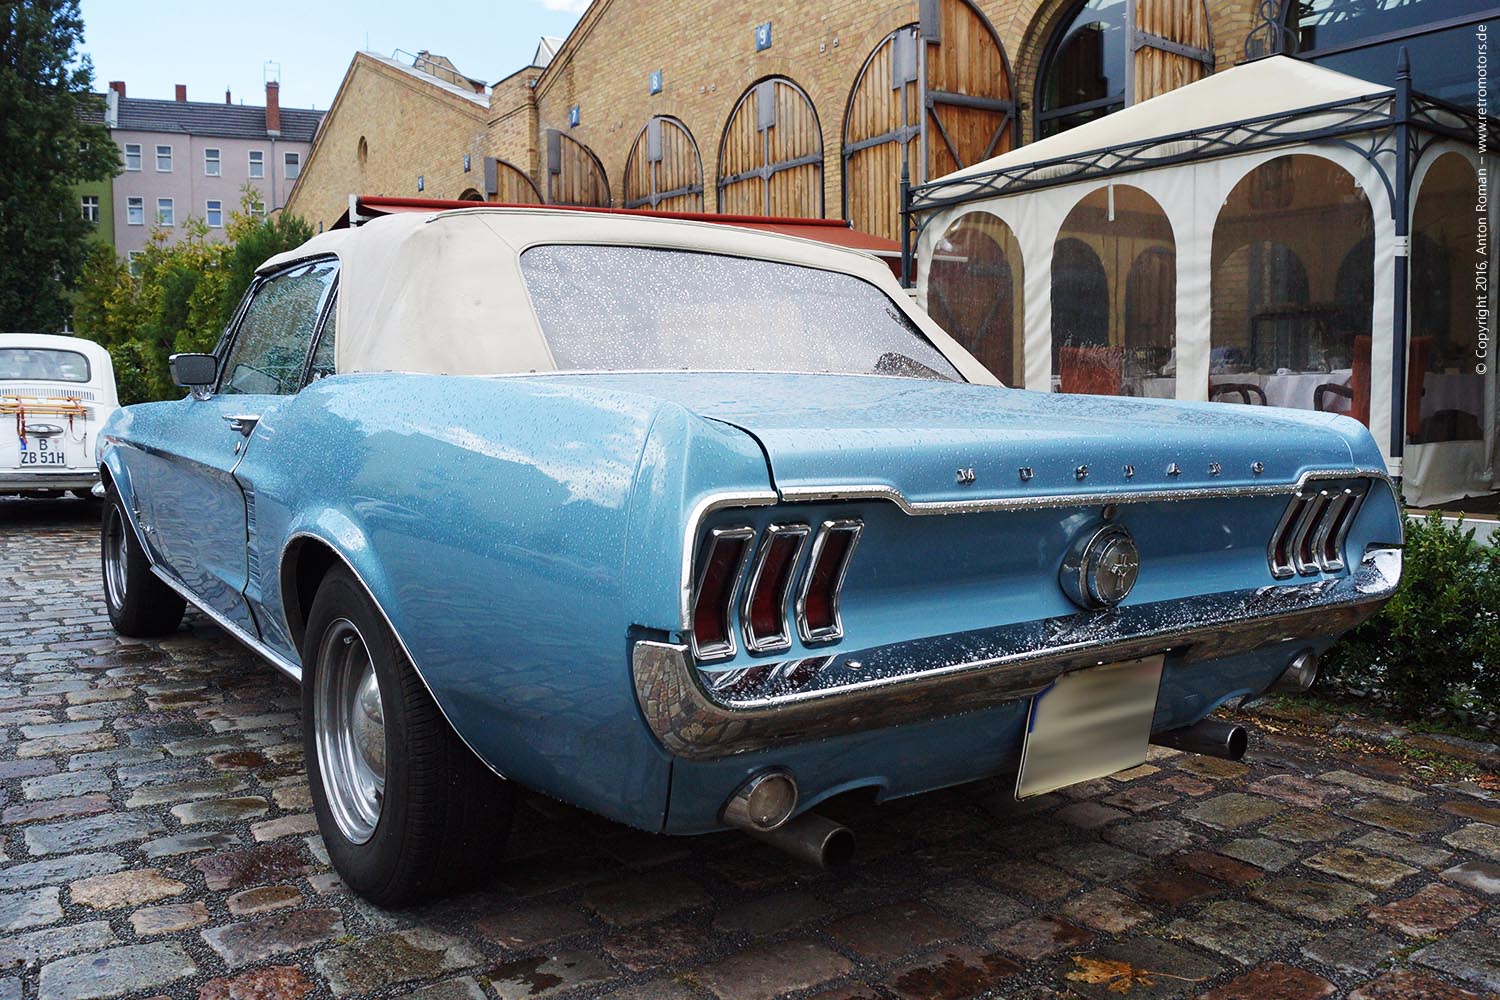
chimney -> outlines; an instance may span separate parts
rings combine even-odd
[[[126,85],[124,81],[111,81],[109,84],[109,89],[117,94],[122,99],[126,97]]]
[[[179,102],[187,102],[187,89],[185,85],[181,84],[177,84],[175,87],[175,100]]]
[[[225,105],[232,105],[232,100],[231,93],[230,89],[226,88],[225,95]]]
[[[280,135],[279,83],[275,81],[268,81],[265,86],[266,92],[265,121],[268,134]]]

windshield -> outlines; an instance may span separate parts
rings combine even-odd
[[[590,245],[558,245],[529,248],[521,257],[522,271],[542,329],[560,370],[700,370],[821,372],[886,375],[961,381],[959,374],[882,290],[854,276],[797,265],[682,250]]]
[[[44,381],[56,381],[86,383],[90,380],[90,366],[86,357],[78,352],[66,350],[34,348],[9,348],[0,348],[0,379]]]

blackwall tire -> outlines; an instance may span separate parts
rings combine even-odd
[[[302,699],[306,768],[317,820],[332,864],[349,887],[378,906],[399,907],[486,882],[496,874],[510,825],[514,798],[512,785],[493,774],[454,733],[388,628],[381,613],[351,573],[337,566],[324,577],[313,601],[303,645]]]
[[[175,631],[181,623],[186,607],[186,601],[153,573],[118,494],[110,488],[103,505],[101,520],[101,575],[105,602],[112,625],[117,632],[128,637],[144,638],[162,636]]]

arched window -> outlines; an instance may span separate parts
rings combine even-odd
[[[1230,192],[1215,223],[1212,248],[1209,399],[1345,412],[1369,423],[1373,293],[1373,217],[1369,203],[1351,175],[1337,164],[1319,156],[1296,154],[1273,159],[1251,170]]]
[[[1137,395],[1170,398],[1175,396],[1176,268],[1175,241],[1169,220],[1155,199],[1139,188],[1117,184],[1097,189],[1081,199],[1065,219],[1054,247],[1052,282],[1052,337],[1057,388],[1064,392]]]
[[[457,200],[466,201],[483,202],[485,197],[477,190],[473,188],[465,189],[459,196]]]
[[[1010,228],[997,217],[985,212],[971,212],[961,217],[938,242],[931,262],[926,305],[933,319],[1002,382],[1013,387],[1024,387],[1023,265],[1020,248]]]
[[[701,212],[704,206],[702,165],[697,145],[690,131],[678,119],[657,115],[651,119],[638,135],[628,157],[625,172],[625,208],[647,207],[660,210]]]
[[[1062,20],[1045,53],[1037,85],[1036,137],[1042,138],[1085,123],[1123,108],[1126,103],[1126,66],[1129,55],[1126,44],[1126,19],[1130,5],[1124,0],[1085,0]]]
[[[1010,67],[998,35],[983,14],[968,0],[927,0],[922,25],[907,25],[889,34],[872,50],[855,79],[846,111],[843,140],[844,214],[855,228],[894,239],[900,239],[900,181],[905,164],[912,183],[920,183],[1009,150],[1015,141],[1015,111]]]
[[[1475,168],[1465,156],[1452,152],[1441,155],[1426,172],[1415,199],[1411,269],[1411,319],[1408,360],[1408,441],[1418,443],[1483,439],[1486,420],[1484,376],[1474,371],[1474,281],[1468,269],[1450,264],[1470,259],[1474,256],[1476,223],[1474,208],[1478,180]]]
[[[551,204],[596,207],[609,207],[612,203],[607,177],[601,162],[591,149],[558,129],[547,130],[547,180],[546,203]]]
[[[777,77],[763,80],[749,88],[739,99],[726,125],[719,156],[718,209],[722,213],[821,218],[824,213],[822,136],[814,106],[803,90],[789,79]]]

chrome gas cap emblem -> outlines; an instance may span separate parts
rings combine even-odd
[[[1081,607],[1089,610],[1116,606],[1128,596],[1136,582],[1139,571],[1139,550],[1129,530],[1117,523],[1091,526],[1080,534],[1070,547],[1059,574],[1060,585],[1069,598]]]

